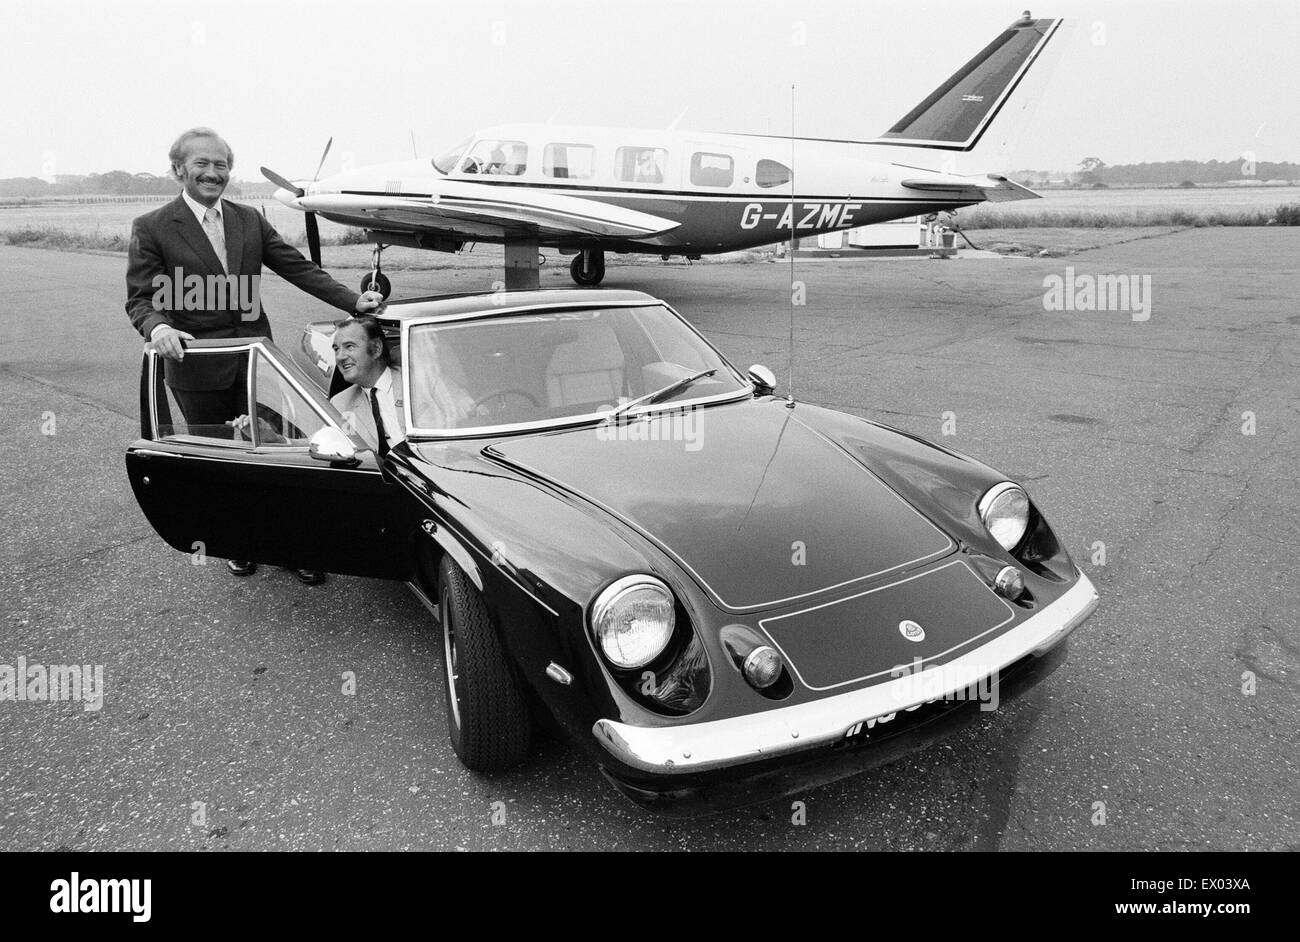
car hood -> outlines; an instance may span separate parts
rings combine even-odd
[[[571,492],[625,522],[674,558],[720,608],[738,612],[777,607],[842,587],[849,588],[939,558],[956,548],[952,539],[849,453],[800,420],[797,412],[774,400],[750,400],[742,403],[661,414],[625,425],[589,427],[497,441],[483,450],[485,456]]]

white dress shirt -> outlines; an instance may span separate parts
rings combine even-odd
[[[404,440],[403,427],[397,397],[401,393],[394,382],[394,375],[391,367],[385,367],[374,387],[377,391],[377,397],[389,447],[392,448]],[[371,394],[369,388],[361,387],[365,398],[369,401]]]
[[[203,205],[191,197],[187,191],[182,189],[182,197],[193,213],[202,228],[204,220],[209,207]],[[215,210],[220,224],[224,226],[223,205],[222,200],[219,196],[217,201],[211,208]]]

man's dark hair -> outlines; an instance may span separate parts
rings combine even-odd
[[[371,315],[359,315],[340,320],[335,323],[335,330],[350,326],[358,326],[362,329],[367,341],[379,341],[380,358],[385,364],[389,363],[383,330],[379,321]]]

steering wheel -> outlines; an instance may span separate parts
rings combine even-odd
[[[509,407],[505,397],[515,396],[522,398],[535,408],[540,408],[540,404],[529,392],[516,388],[492,392],[473,401],[473,405],[476,410],[492,400],[500,400],[498,407],[494,409],[488,408],[488,414],[499,414],[507,411]]]
[[[462,161],[460,169],[462,173],[469,173],[482,174],[486,172],[486,166],[483,160],[474,156],[468,156]]]

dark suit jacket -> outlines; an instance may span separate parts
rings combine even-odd
[[[200,310],[160,310],[162,297],[175,298],[170,288],[163,293],[154,278],[164,274],[170,282],[190,276],[224,275],[212,245],[188,204],[179,196],[173,201],[134,220],[128,260],[126,311],[133,325],[147,341],[156,325],[166,323],[199,339],[273,335],[264,308],[255,319],[245,319],[254,309],[252,303],[240,307],[238,290],[224,304],[209,295]],[[293,247],[284,242],[259,211],[229,200],[222,201],[228,272],[237,276],[260,275],[263,265],[301,289],[342,310],[353,313],[359,295],[331,278]],[[165,379],[168,385],[181,390],[207,390],[228,388],[239,375],[235,357],[188,357],[181,362],[165,361]],[[251,284],[244,288],[245,297],[252,294]]]

